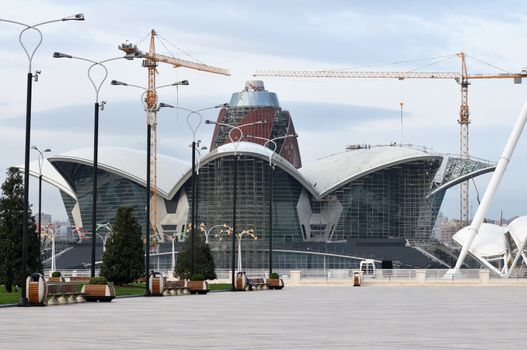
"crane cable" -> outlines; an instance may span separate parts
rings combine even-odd
[[[433,57],[423,58],[408,60],[393,62],[389,63],[375,64],[371,65],[357,66],[349,68],[341,68],[328,70],[326,69],[320,70],[323,71],[337,71],[354,70],[366,68],[380,67],[383,66],[397,65],[407,63],[426,61],[441,59],[448,59],[456,57],[456,54],[451,54],[447,55]]]
[[[466,57],[469,57],[474,60],[485,65],[487,65],[494,68],[499,70],[505,73],[511,73],[511,72],[501,68],[497,66],[484,61],[469,55],[465,54]]]
[[[404,97],[404,84],[403,86],[404,81],[403,80],[399,80],[399,97],[400,103],[399,101],[400,109],[400,139],[399,143],[403,145],[403,117]]]
[[[175,57],[170,51],[167,47],[164,42],[165,42],[172,46],[190,58],[197,62],[201,64],[205,64],[200,60],[190,54],[177,46],[166,39],[159,34],[156,35],[161,39],[160,41],[167,51],[168,52],[169,52],[172,57],[175,58]]]
[[[455,58],[455,56],[450,56],[448,57],[447,57],[437,61],[424,65],[417,67],[408,71],[409,72],[414,72],[422,69],[425,68],[441,63],[449,60],[453,58]]]

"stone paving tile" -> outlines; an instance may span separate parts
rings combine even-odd
[[[0,349],[188,349],[449,349],[501,349],[524,348],[527,301],[524,288],[512,287],[360,287],[317,287],[287,287],[281,291],[239,292],[216,293],[202,296],[163,297],[119,299],[106,303],[24,308],[0,308]]]

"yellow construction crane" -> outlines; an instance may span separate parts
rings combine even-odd
[[[460,125],[460,157],[464,159],[469,159],[469,127],[470,121],[468,99],[468,91],[469,81],[475,79],[514,79],[514,84],[520,84],[523,78],[527,78],[527,71],[523,70],[519,73],[479,74],[468,74],[465,60],[466,56],[465,52],[461,52],[456,54],[461,61],[461,68],[460,72],[433,72],[411,71],[396,72],[394,71],[341,71],[333,70],[311,71],[271,70],[259,70],[255,72],[254,77],[280,77],[303,78],[392,78],[401,80],[408,79],[454,79],[460,84],[461,90],[461,104],[458,122]],[[468,222],[468,212],[469,208],[468,181],[461,183],[460,194],[460,221],[461,225],[466,226]]]
[[[170,64],[176,68],[183,67],[205,72],[223,75],[230,76],[229,70],[208,65],[159,54],[155,53],[155,40],[157,33],[153,28],[150,33],[150,44],[148,54],[140,51],[137,46],[129,43],[122,43],[118,48],[128,54],[133,54],[144,58],[142,64],[148,71],[148,89],[145,100],[147,111],[154,111],[150,114],[154,128],[151,149],[152,154],[151,158],[151,186],[150,190],[152,195],[151,200],[150,225],[154,228],[154,232],[157,233],[157,208],[156,204],[157,184],[157,98],[156,87],[157,63],[160,62]],[[157,234],[153,234],[154,244],[157,238]],[[147,113],[147,124],[149,121],[149,113]]]

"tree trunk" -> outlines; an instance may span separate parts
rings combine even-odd
[[[11,276],[7,275],[5,278],[5,288],[7,293],[12,293],[13,291],[12,287],[14,280],[13,276]]]

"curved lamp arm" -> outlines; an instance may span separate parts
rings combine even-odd
[[[10,20],[4,19],[0,19],[0,22],[5,22],[14,24],[19,25],[25,27],[19,34],[18,40],[26,55],[28,59],[29,66],[28,73],[31,73],[32,67],[32,61],[35,54],[37,50],[42,44],[43,37],[42,33],[37,27],[47,24],[57,22],[74,20],[79,21],[84,21],[85,19],[83,14],[76,14],[76,15],[65,17],[58,19],[46,21],[32,25],[29,25],[21,22]],[[38,41],[34,48],[31,50],[24,44],[23,39],[24,34],[29,30],[33,30],[37,32],[38,36]]]

